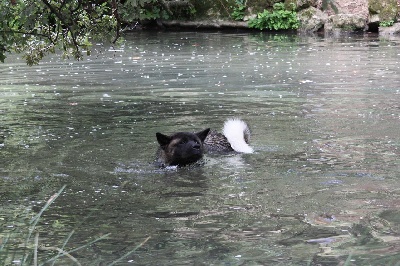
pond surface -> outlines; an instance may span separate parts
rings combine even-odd
[[[0,261],[7,265],[32,265],[36,259],[41,265],[224,265],[399,265],[400,259],[400,129],[400,39],[384,39],[374,35],[345,37],[338,39],[257,33],[138,32],[127,36],[123,47],[111,48],[95,45],[92,55],[81,61],[65,61],[54,55],[47,57],[38,66],[28,67],[18,55],[10,56],[0,69]],[[153,164],[157,147],[155,132],[196,131],[209,127],[220,130],[225,119],[237,116],[248,122],[252,130],[251,144],[255,154],[206,155],[202,166],[177,169],[159,169]]]

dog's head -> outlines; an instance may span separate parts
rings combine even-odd
[[[162,156],[164,160],[166,165],[177,165],[181,166],[193,163],[197,161],[202,158],[204,149],[203,146],[204,141],[208,134],[211,129],[208,128],[204,130],[197,133],[183,132],[179,132],[169,136],[160,133],[156,133],[157,140],[160,146],[162,152]]]

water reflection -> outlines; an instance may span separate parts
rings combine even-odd
[[[39,212],[49,197],[66,184],[66,189],[43,214],[35,230],[39,232],[39,242],[49,247],[62,247],[67,251],[87,245],[70,253],[83,265],[107,264],[122,258],[121,264],[157,265],[210,264],[242,265],[311,264],[336,265],[350,261],[356,265],[397,263],[399,240],[397,236],[399,156],[399,39],[386,40],[373,36],[354,36],[337,40],[254,33],[207,33],[139,32],[130,36],[120,49],[95,46],[96,51],[82,62],[60,61],[57,56],[49,57],[40,65],[30,68],[13,55],[0,71],[0,153],[0,198],[3,203],[0,221],[2,225],[0,259],[16,266],[21,260],[32,261],[33,248],[29,245],[24,249],[30,219]],[[226,117],[241,116],[252,128],[252,145],[257,152],[249,155],[206,155],[203,165],[192,168],[160,170],[153,165],[156,148],[155,132],[194,131],[208,127],[219,130]],[[48,248],[38,254],[43,263],[55,256]],[[72,260],[65,256],[57,259],[58,264],[70,264]],[[102,235],[107,238],[90,243]]]

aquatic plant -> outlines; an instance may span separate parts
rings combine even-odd
[[[72,230],[67,236],[60,247],[45,245],[39,242],[39,231],[37,226],[43,214],[60,195],[66,187],[65,184],[59,191],[52,196],[50,198],[42,208],[37,215],[30,219],[27,232],[14,231],[5,236],[0,243],[0,261],[5,263],[5,265],[12,265],[9,263],[17,263],[22,266],[27,265],[54,265],[60,257],[66,257],[76,265],[83,265],[72,254],[72,253],[90,246],[104,239],[107,239],[110,234],[105,234],[92,240],[81,246],[66,251],[67,244],[76,230]],[[149,236],[142,242],[124,255],[110,263],[109,265],[114,265],[133,253],[147,242],[151,237]],[[44,258],[41,262],[39,259],[39,251],[47,251],[58,252],[50,258]],[[25,239],[24,243],[18,244],[18,249],[22,252],[17,254],[12,246],[19,242],[20,238]],[[24,219],[27,219],[29,215],[26,213]],[[23,228],[21,225],[15,228]]]
[[[273,11],[265,10],[263,12],[258,14],[256,18],[250,20],[248,24],[250,28],[254,28],[262,30],[264,29],[275,30],[280,30],[297,29],[299,26],[299,21],[297,17],[297,14],[294,9],[296,7],[292,4],[292,10],[287,10],[284,3],[277,3],[273,5]]]

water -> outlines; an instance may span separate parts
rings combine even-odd
[[[9,265],[29,265],[33,262],[36,235],[39,247],[38,262],[49,266],[60,248],[71,254],[57,259],[54,265],[76,265],[74,259],[84,265],[175,265],[361,265],[396,265],[399,261],[400,234],[398,205],[400,201],[399,133],[400,111],[400,39],[383,39],[373,35],[329,39],[258,33],[139,32],[128,36],[123,47],[113,48],[96,45],[91,56],[80,62],[60,60],[59,56],[48,56],[39,66],[29,67],[17,56],[10,56],[0,70],[0,198],[2,203],[0,215],[0,259]],[[250,124],[252,131],[251,145],[255,148],[255,154],[207,155],[203,166],[179,169],[157,169],[153,163],[157,147],[155,132],[170,133],[180,130],[196,131],[209,127],[219,130],[228,117],[240,117]],[[65,184],[63,192],[41,215],[36,225],[30,221]]]

